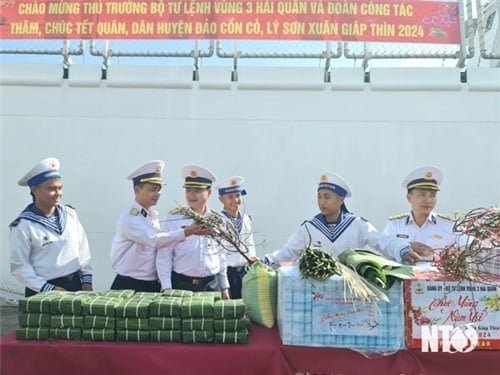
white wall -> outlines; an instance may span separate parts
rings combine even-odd
[[[117,217],[133,198],[131,182],[125,177],[141,164],[153,159],[165,159],[167,184],[157,209],[163,214],[184,200],[180,170],[186,164],[195,163],[207,166],[221,179],[237,174],[245,177],[247,190],[246,211],[254,218],[256,242],[263,242],[259,254],[278,248],[302,222],[316,214],[316,178],[324,170],[340,173],[349,183],[354,195],[347,203],[349,209],[382,229],[388,216],[409,210],[400,183],[411,169],[428,164],[440,167],[445,174],[436,211],[447,214],[500,204],[500,69],[486,68],[468,72],[469,83],[460,83],[458,69],[371,69],[371,83],[363,83],[361,70],[333,70],[331,84],[323,83],[321,70],[264,68],[240,71],[238,83],[230,83],[230,71],[210,68],[200,72],[200,83],[191,83],[190,70],[158,67],[111,67],[108,82],[100,82],[98,67],[72,69],[69,80],[62,81],[59,66],[27,66],[2,64],[1,69],[1,215],[0,220],[1,284],[22,289],[10,275],[8,261],[8,225],[31,200],[28,189],[17,186],[18,179],[43,157],[54,156],[60,159],[65,190],[63,201],[76,207],[89,236],[95,267],[95,287],[100,290],[108,289],[114,274],[109,261],[109,251]],[[220,209],[215,193],[210,200],[211,208]]]

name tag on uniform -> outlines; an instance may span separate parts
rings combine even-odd
[[[409,235],[403,234],[397,234],[397,237],[400,238],[409,238]]]

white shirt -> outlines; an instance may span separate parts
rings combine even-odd
[[[111,260],[113,268],[118,275],[127,276],[137,279],[150,281],[158,279],[157,271],[155,266],[157,253],[164,251],[166,246],[174,244],[185,239],[184,230],[181,229],[170,232],[164,232],[160,231],[160,225],[157,212],[151,208],[148,212],[135,201],[119,218],[116,227],[116,233],[112,242],[111,251]]]
[[[256,256],[256,252],[252,228],[252,221],[250,217],[246,214],[242,214],[242,227],[240,232],[240,240],[247,247],[242,249],[244,251],[249,250],[244,254],[250,258]],[[236,251],[232,245],[227,244],[226,248],[226,262],[228,267],[238,267],[247,265],[247,260],[237,251]]]
[[[286,244],[280,249],[265,256],[273,263],[285,262],[287,261],[296,262],[298,259],[302,250],[309,246],[318,247],[329,253],[336,258],[343,251],[349,248],[358,249],[369,247],[380,252],[386,256],[395,260],[401,263],[400,251],[407,246],[407,243],[395,237],[385,235],[377,231],[373,225],[358,216],[340,235],[337,239],[333,242],[321,231],[309,222],[304,223],[288,240]]]
[[[91,256],[87,236],[78,218],[76,211],[70,207],[66,205],[67,219],[64,232],[59,234],[49,229],[42,224],[25,219],[20,219],[18,224],[11,227],[10,234],[10,269],[13,276],[25,286],[35,291],[39,291],[45,283],[49,280],[68,275],[80,270],[84,274],[92,275]]]
[[[220,289],[230,288],[227,278],[226,261],[226,251],[219,246],[215,240],[205,236],[191,235],[183,241],[168,247],[158,253],[157,260],[157,267],[159,279],[161,283],[162,289],[172,289],[171,276],[172,271],[187,276],[201,278],[211,276],[216,276]],[[187,219],[181,214],[169,214],[162,228],[163,231],[175,231],[190,225],[193,223],[193,219]]]
[[[463,245],[467,242],[465,237],[453,231],[455,222],[453,218],[431,212],[421,228],[415,222],[411,213],[395,216],[390,218],[385,227],[383,233],[400,238],[408,243],[415,241],[423,243],[429,246],[434,250],[442,249],[458,241],[459,245]],[[422,257],[425,259],[433,257]]]

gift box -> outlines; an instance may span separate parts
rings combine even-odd
[[[452,343],[458,338],[466,341],[458,341],[459,347],[447,346],[444,351],[463,351],[473,344],[474,350],[483,349],[500,349],[500,277],[493,276],[473,281],[460,281],[446,277],[435,268],[427,265],[420,265],[415,268],[415,278],[405,281],[405,308],[406,342],[407,347],[420,349],[426,345],[426,350],[431,351],[430,340],[438,339],[438,347],[442,350],[443,340],[442,333],[445,328],[448,343]],[[426,340],[422,346],[422,331]],[[473,341],[477,339],[477,344]]]
[[[398,350],[404,348],[405,342],[403,309],[403,283],[396,282],[387,292],[390,302],[378,301],[365,302],[349,293],[344,284],[344,280],[339,276],[335,275],[325,281],[318,281],[311,279],[305,279],[301,276],[297,266],[288,266],[279,268],[278,275],[278,285],[277,320],[279,332],[284,345],[354,348],[366,350]]]

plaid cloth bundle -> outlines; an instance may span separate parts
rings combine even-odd
[[[365,304],[358,298],[353,297],[345,287],[344,280],[339,276],[335,275],[324,281],[311,282],[311,280],[302,278],[298,266],[289,266],[278,269],[278,326],[283,345],[290,345],[350,348],[368,350],[399,350],[405,347],[404,305],[403,300],[403,284],[399,282],[394,284],[391,289],[386,292],[391,302],[379,301]]]

